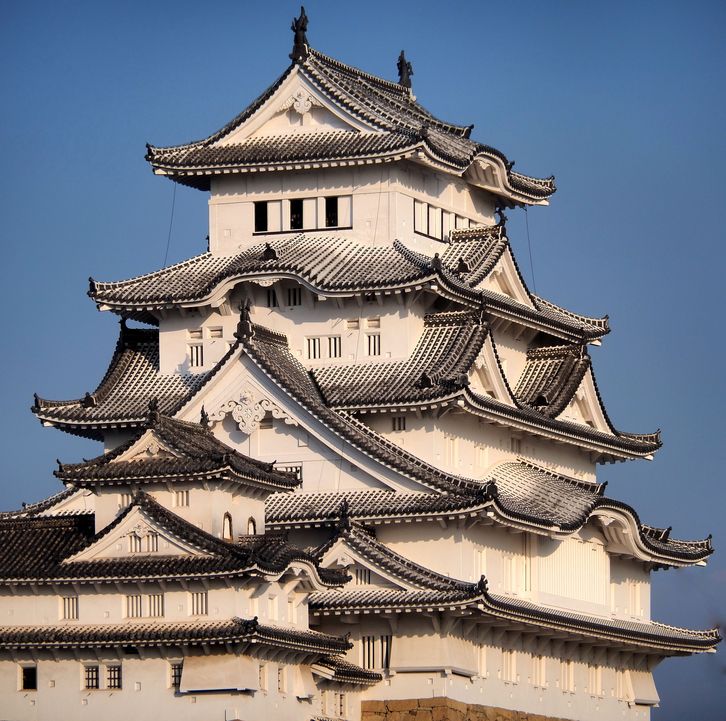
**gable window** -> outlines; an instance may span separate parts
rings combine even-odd
[[[208,595],[206,591],[202,591],[198,592],[194,592],[190,593],[191,609],[191,615],[199,616],[204,615],[208,615]]]
[[[125,597],[126,612],[125,614],[127,618],[138,618],[142,617],[142,596],[139,594],[132,594]]]
[[[249,517],[247,524],[247,535],[256,535],[257,531],[257,527],[255,519],[253,517]]]
[[[321,355],[321,340],[318,336],[313,338],[307,338],[307,358],[313,360],[320,359]]]
[[[61,618],[65,620],[74,620],[78,619],[79,615],[78,596],[62,596],[61,613]]]
[[[176,691],[178,691],[181,683],[182,672],[183,668],[183,662],[172,662],[170,665],[170,684],[172,688]]]
[[[266,232],[268,229],[268,205],[267,201],[259,201],[254,203],[254,228],[255,232]]]
[[[159,534],[156,532],[149,532],[146,537],[146,548],[147,552],[158,552],[159,548]]]
[[[142,540],[140,536],[135,533],[128,534],[129,548],[129,553],[140,553],[142,550]]]
[[[406,416],[393,416],[391,420],[392,420],[392,429],[394,432],[405,431],[406,429]]]
[[[274,288],[268,288],[266,294],[266,303],[268,308],[274,308],[278,307],[278,303],[276,291]]]
[[[107,666],[106,685],[108,689],[122,689],[122,670],[121,665],[116,664]]]
[[[337,358],[341,357],[341,336],[330,336],[328,339],[328,354],[330,358]]]
[[[303,230],[303,199],[293,199],[289,201],[290,211],[290,230]]]
[[[360,567],[356,567],[354,571],[354,585],[369,585],[371,582],[371,573],[370,569]]]
[[[338,204],[338,197],[336,196],[325,198],[325,227],[336,227],[339,225]]]
[[[98,689],[100,686],[100,670],[98,665],[90,665],[84,667],[84,684],[86,689]]]
[[[380,356],[381,352],[380,334],[367,334],[367,356]]]
[[[20,670],[20,690],[37,690],[37,666],[33,665],[29,665],[27,666],[22,666]]]
[[[224,514],[223,521],[223,539],[230,541],[233,539],[233,533],[232,518],[229,512]]]
[[[298,287],[291,287],[287,289],[287,302],[288,306],[300,306],[302,303],[302,288]]]

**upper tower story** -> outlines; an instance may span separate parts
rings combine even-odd
[[[268,236],[290,233],[333,230],[339,235],[368,246],[390,245],[396,239],[413,248],[430,252],[455,229],[492,225],[496,208],[543,204],[555,190],[553,178],[537,179],[515,172],[504,153],[470,138],[473,126],[462,126],[439,120],[418,103],[411,86],[412,67],[401,53],[398,64],[399,82],[391,82],[353,68],[310,48],[304,33],[297,33],[290,66],[249,106],[217,132],[200,141],[171,147],[148,146],[146,156],[156,174],[210,192],[209,249],[213,255],[238,254]]]

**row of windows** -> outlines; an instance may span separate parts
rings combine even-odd
[[[447,240],[451,231],[457,229],[467,229],[476,225],[469,219],[425,202],[414,200],[414,232],[440,240]]]
[[[351,206],[352,200],[350,196],[329,196],[322,198],[298,198],[279,201],[258,201],[254,203],[254,233],[279,232],[285,230],[311,230],[321,228],[331,228],[350,227],[351,217]]]
[[[153,594],[129,594],[124,597],[123,605],[125,618],[160,617],[165,616],[164,593],[155,593]],[[63,596],[60,602],[60,617],[64,620],[77,620],[79,616],[79,596]],[[208,615],[208,595],[206,591],[200,592],[190,592],[189,597],[190,615]]]
[[[302,288],[298,286],[291,286],[286,289],[285,299],[286,297],[288,307],[302,306]],[[280,306],[277,289],[271,287],[267,289],[266,299],[268,308],[276,308]]]
[[[342,357],[342,343],[341,336],[337,335],[335,336],[319,336],[306,338],[306,358],[310,360],[318,360],[323,358],[323,349],[326,353],[325,357],[330,359]],[[381,341],[379,332],[378,333],[366,334],[365,346],[367,355],[373,357],[381,355]]]
[[[122,664],[110,664],[103,666],[96,664],[82,665],[82,688],[88,690],[106,689],[111,690],[123,689]],[[25,665],[20,668],[19,691],[33,691],[38,689],[38,670],[36,665]]]

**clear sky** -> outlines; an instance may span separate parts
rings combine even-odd
[[[645,523],[673,527],[674,537],[701,538],[713,532],[716,553],[707,567],[654,574],[653,616],[662,621],[696,628],[710,627],[726,616],[726,532],[724,528],[724,332],[718,327],[724,308],[724,175],[726,171],[726,2],[424,2],[372,0],[366,3],[307,2],[310,44],[323,52],[394,81],[397,55],[403,47],[414,66],[414,93],[435,115],[460,124],[475,123],[473,138],[503,150],[523,173],[556,176],[559,189],[550,206],[528,211],[533,268],[530,264],[523,211],[510,212],[509,233],[526,277],[544,297],[584,314],[609,314],[613,331],[592,353],[601,391],[616,427],[640,433],[662,428],[665,445],[652,463],[640,461],[601,467],[600,480],[609,480],[608,494],[633,504]],[[41,427],[29,411],[34,390],[46,398],[76,398],[95,387],[111,355],[117,334],[116,317],[98,312],[86,296],[87,277],[115,281],[157,269],[163,264],[170,221],[172,183],[153,176],[143,158],[145,141],[167,146],[207,136],[243,108],[287,67],[291,42],[290,21],[300,8],[292,2],[44,2],[4,0],[0,28],[0,130],[3,146],[1,191],[3,252],[0,275],[7,311],[2,339],[0,509],[37,500],[59,489],[51,473],[57,457],[70,463],[98,452],[97,444]],[[666,661],[655,674],[664,708],[654,711],[653,721],[722,719],[726,665],[720,655]],[[168,262],[181,260],[205,250],[206,194],[178,187]]]

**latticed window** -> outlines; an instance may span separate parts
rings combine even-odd
[[[137,618],[142,616],[142,596],[139,594],[134,594],[130,595],[126,595],[125,599],[126,603],[126,618]]]
[[[109,665],[107,668],[107,689],[122,689],[122,669],[121,665]]]
[[[170,681],[172,688],[178,691],[181,683],[183,664],[183,662],[172,662],[170,666]]]
[[[291,287],[287,289],[287,296],[288,306],[300,306],[302,303],[302,289],[299,287]]]
[[[307,358],[313,360],[321,358],[321,340],[318,336],[313,338],[306,338],[307,350]]]
[[[361,665],[367,669],[374,669],[378,668],[387,669],[390,667],[390,663],[392,640],[392,635],[383,635],[379,636],[363,636],[361,639]]]
[[[340,336],[329,336],[328,339],[328,354],[330,358],[337,358],[341,357],[342,351],[342,345]]]
[[[151,617],[164,617],[164,596],[161,592],[157,594],[150,594],[147,596],[148,604],[148,615]]]
[[[79,613],[78,596],[66,596],[62,598],[62,619],[78,619]]]
[[[86,689],[98,689],[100,686],[100,674],[98,665],[90,665],[84,667],[84,681]]]
[[[367,356],[379,356],[381,353],[381,347],[380,334],[367,334]]]
[[[190,594],[191,600],[191,615],[208,615],[208,595],[206,591],[201,591],[199,592],[193,592]]]
[[[358,567],[354,568],[354,585],[369,585],[371,581],[371,573],[370,569]]]
[[[190,367],[200,367],[204,365],[203,345],[199,344],[189,344],[188,348],[189,350]]]

